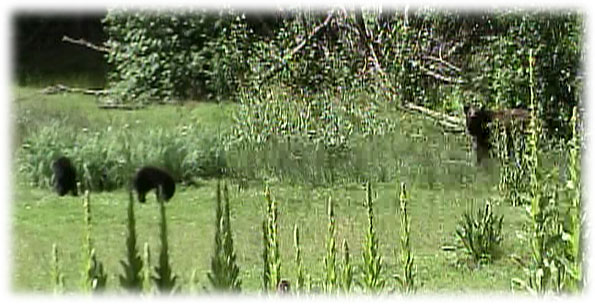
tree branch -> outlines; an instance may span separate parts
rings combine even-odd
[[[106,53],[110,52],[110,48],[103,46],[98,46],[87,41],[81,38],[82,39],[74,39],[67,36],[63,36],[62,41],[84,46],[100,52],[104,52]]]

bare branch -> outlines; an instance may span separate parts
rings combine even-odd
[[[75,88],[71,88],[62,84],[58,84],[56,85],[47,87],[41,90],[41,93],[46,94],[54,94],[63,92],[72,93],[79,93],[89,95],[99,96],[100,95],[106,95],[108,92],[108,90],[99,90],[87,89]]]
[[[63,41],[84,46],[100,52],[104,52],[106,53],[110,52],[110,48],[103,46],[98,46],[87,41],[81,38],[82,39],[74,39],[67,36],[63,36],[62,41]]]
[[[428,59],[436,61],[441,63],[449,67],[449,68],[458,72],[462,72],[461,68],[458,67],[453,64],[448,62],[441,58],[436,57],[429,55],[423,57],[424,59]]]

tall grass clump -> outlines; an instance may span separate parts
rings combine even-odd
[[[281,279],[281,261],[279,245],[278,220],[277,202],[271,198],[271,194],[268,185],[265,190],[266,212],[263,224],[263,242],[264,246],[263,253],[263,261],[264,265],[263,276],[263,287],[265,292],[270,291],[275,291]]]
[[[166,212],[164,202],[161,198],[158,198],[160,217],[160,226],[159,233],[161,246],[158,265],[154,269],[155,274],[151,277],[159,292],[164,293],[170,293],[175,290],[177,277],[173,272],[170,263],[167,229]]]
[[[336,224],[333,205],[333,201],[331,197],[329,197],[328,202],[328,231],[326,243],[326,255],[323,260],[324,264],[325,276],[323,283],[323,287],[326,293],[331,293],[336,289],[337,281],[336,257],[337,253],[336,244]]]
[[[144,280],[142,271],[143,267],[143,261],[137,247],[136,222],[134,211],[134,200],[132,191],[129,191],[129,199],[127,211],[127,216],[126,259],[119,261],[123,269],[123,275],[119,276],[120,285],[127,290],[133,292],[140,292],[143,288],[143,280]]]
[[[60,266],[60,262],[58,252],[58,247],[54,242],[52,245],[52,253],[51,268],[50,272],[54,293],[55,294],[64,293],[64,275],[61,270]]]
[[[466,211],[458,222],[456,233],[460,242],[462,243],[466,253],[474,263],[488,263],[497,255],[497,251],[502,241],[502,231],[503,215],[495,216],[492,210],[492,203],[488,201],[483,208],[479,207],[475,216],[471,211]]]
[[[362,281],[364,289],[369,292],[380,292],[384,286],[385,282],[381,277],[382,267],[382,257],[378,249],[379,243],[374,226],[374,217],[371,182],[368,182],[366,188],[366,204],[368,219],[368,225],[364,241],[362,253],[363,265],[363,271],[362,269],[363,276]]]
[[[222,209],[220,183],[217,184],[216,204],[215,252],[211,259],[211,270],[208,274],[209,281],[215,290],[220,291],[230,291],[239,292],[241,289],[241,281],[239,278],[239,268],[236,263],[236,256],[233,247],[233,242],[230,219],[229,201],[227,185],[224,185],[223,195],[224,197],[224,205]]]
[[[407,209],[408,196],[406,190],[405,183],[401,183],[399,197],[398,197],[400,209],[400,246],[401,248],[400,261],[402,269],[402,274],[395,276],[403,292],[407,293],[411,293],[415,292],[415,282],[414,259],[410,242],[410,221]]]
[[[174,128],[152,128],[148,130],[126,126],[122,128],[103,127],[96,129],[75,129],[57,120],[48,125],[39,128],[39,132],[31,134],[17,151],[17,160],[18,170],[30,184],[41,187],[50,187],[52,175],[51,162],[62,155],[68,156],[75,166],[81,183],[88,189],[94,191],[113,190],[127,185],[131,176],[137,168],[149,164],[165,168],[179,181],[191,181],[197,177],[209,178],[222,176],[226,172],[225,133],[196,124],[180,125]]]
[[[94,249],[91,236],[92,232],[91,216],[90,197],[88,189],[84,194],[83,200],[84,218],[84,228],[83,249],[82,282],[82,291],[87,292],[92,291],[96,292],[103,291],[105,288],[107,280],[107,274],[104,270],[103,263],[97,259],[95,247]]]

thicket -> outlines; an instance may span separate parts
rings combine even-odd
[[[524,66],[530,49],[538,60],[535,69],[535,93],[542,97],[538,101],[539,117],[546,122],[543,128],[552,134],[569,136],[571,132],[566,120],[581,98],[583,74],[580,69],[583,58],[582,50],[584,29],[583,15],[575,11],[526,11],[514,9],[470,12],[427,8],[385,10],[381,8],[336,8],[314,11],[302,8],[286,9],[259,14],[237,10],[143,11],[110,10],[104,20],[111,71],[109,75],[112,97],[121,102],[171,102],[185,98],[207,97],[215,99],[232,99],[252,107],[261,103],[280,102],[284,112],[276,106],[262,108],[265,112],[247,114],[252,122],[264,124],[272,117],[282,118],[283,113],[295,108],[305,109],[311,104],[321,103],[326,106],[338,101],[340,107],[354,106],[353,97],[364,91],[367,100],[386,101],[390,104],[410,102],[450,113],[460,113],[463,103],[474,103],[492,107],[528,107],[529,93],[525,85],[529,80]],[[284,117],[288,125],[298,125],[304,118]],[[276,129],[281,136],[291,127]],[[303,128],[297,131],[305,134],[312,129]],[[250,135],[256,135],[260,129],[256,128]],[[246,116],[239,123],[246,123]]]

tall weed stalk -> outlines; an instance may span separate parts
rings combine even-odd
[[[107,275],[104,270],[103,263],[97,259],[95,247],[94,249],[91,236],[92,232],[91,216],[90,197],[88,189],[84,194],[83,200],[84,218],[84,224],[83,253],[82,289],[85,293],[91,291],[96,292],[103,291],[105,288],[107,279]]]
[[[172,293],[175,289],[177,276],[173,272],[170,263],[166,216],[166,212],[163,199],[159,197],[158,200],[160,216],[160,236],[161,248],[159,258],[159,264],[154,268],[155,274],[152,278],[155,285],[161,293]]]
[[[407,195],[405,183],[401,183],[399,196],[400,216],[400,246],[401,248],[400,261],[402,269],[402,274],[395,277],[399,283],[401,290],[405,293],[414,293],[416,288],[415,282],[414,259],[410,242],[410,221],[407,209],[408,196]]]
[[[241,289],[241,281],[239,278],[239,268],[236,263],[236,256],[233,247],[233,242],[230,219],[228,190],[226,185],[224,185],[223,195],[224,197],[224,207],[221,206],[221,194],[220,183],[218,183],[216,197],[216,210],[215,248],[215,252],[211,259],[211,270],[208,274],[209,281],[215,290],[222,291],[230,291],[239,292]]]
[[[373,204],[371,183],[367,182],[367,196],[366,203],[368,218],[368,228],[364,240],[362,256],[363,262],[363,285],[366,291],[375,293],[381,291],[385,283],[381,276],[382,268],[382,257],[378,249],[379,243],[374,226],[374,221]]]
[[[337,253],[336,244],[336,224],[333,205],[333,201],[331,197],[329,197],[328,202],[328,231],[326,245],[326,255],[323,260],[324,260],[325,278],[323,285],[325,292],[330,293],[336,289],[337,281],[336,257]]]
[[[129,199],[127,211],[127,221],[126,254],[126,260],[120,260],[120,263],[123,269],[124,274],[119,276],[120,285],[127,290],[133,292],[140,292],[143,288],[143,275],[142,271],[143,267],[143,263],[142,258],[138,250],[137,246],[136,223],[134,211],[134,200],[132,191],[129,191]]]

